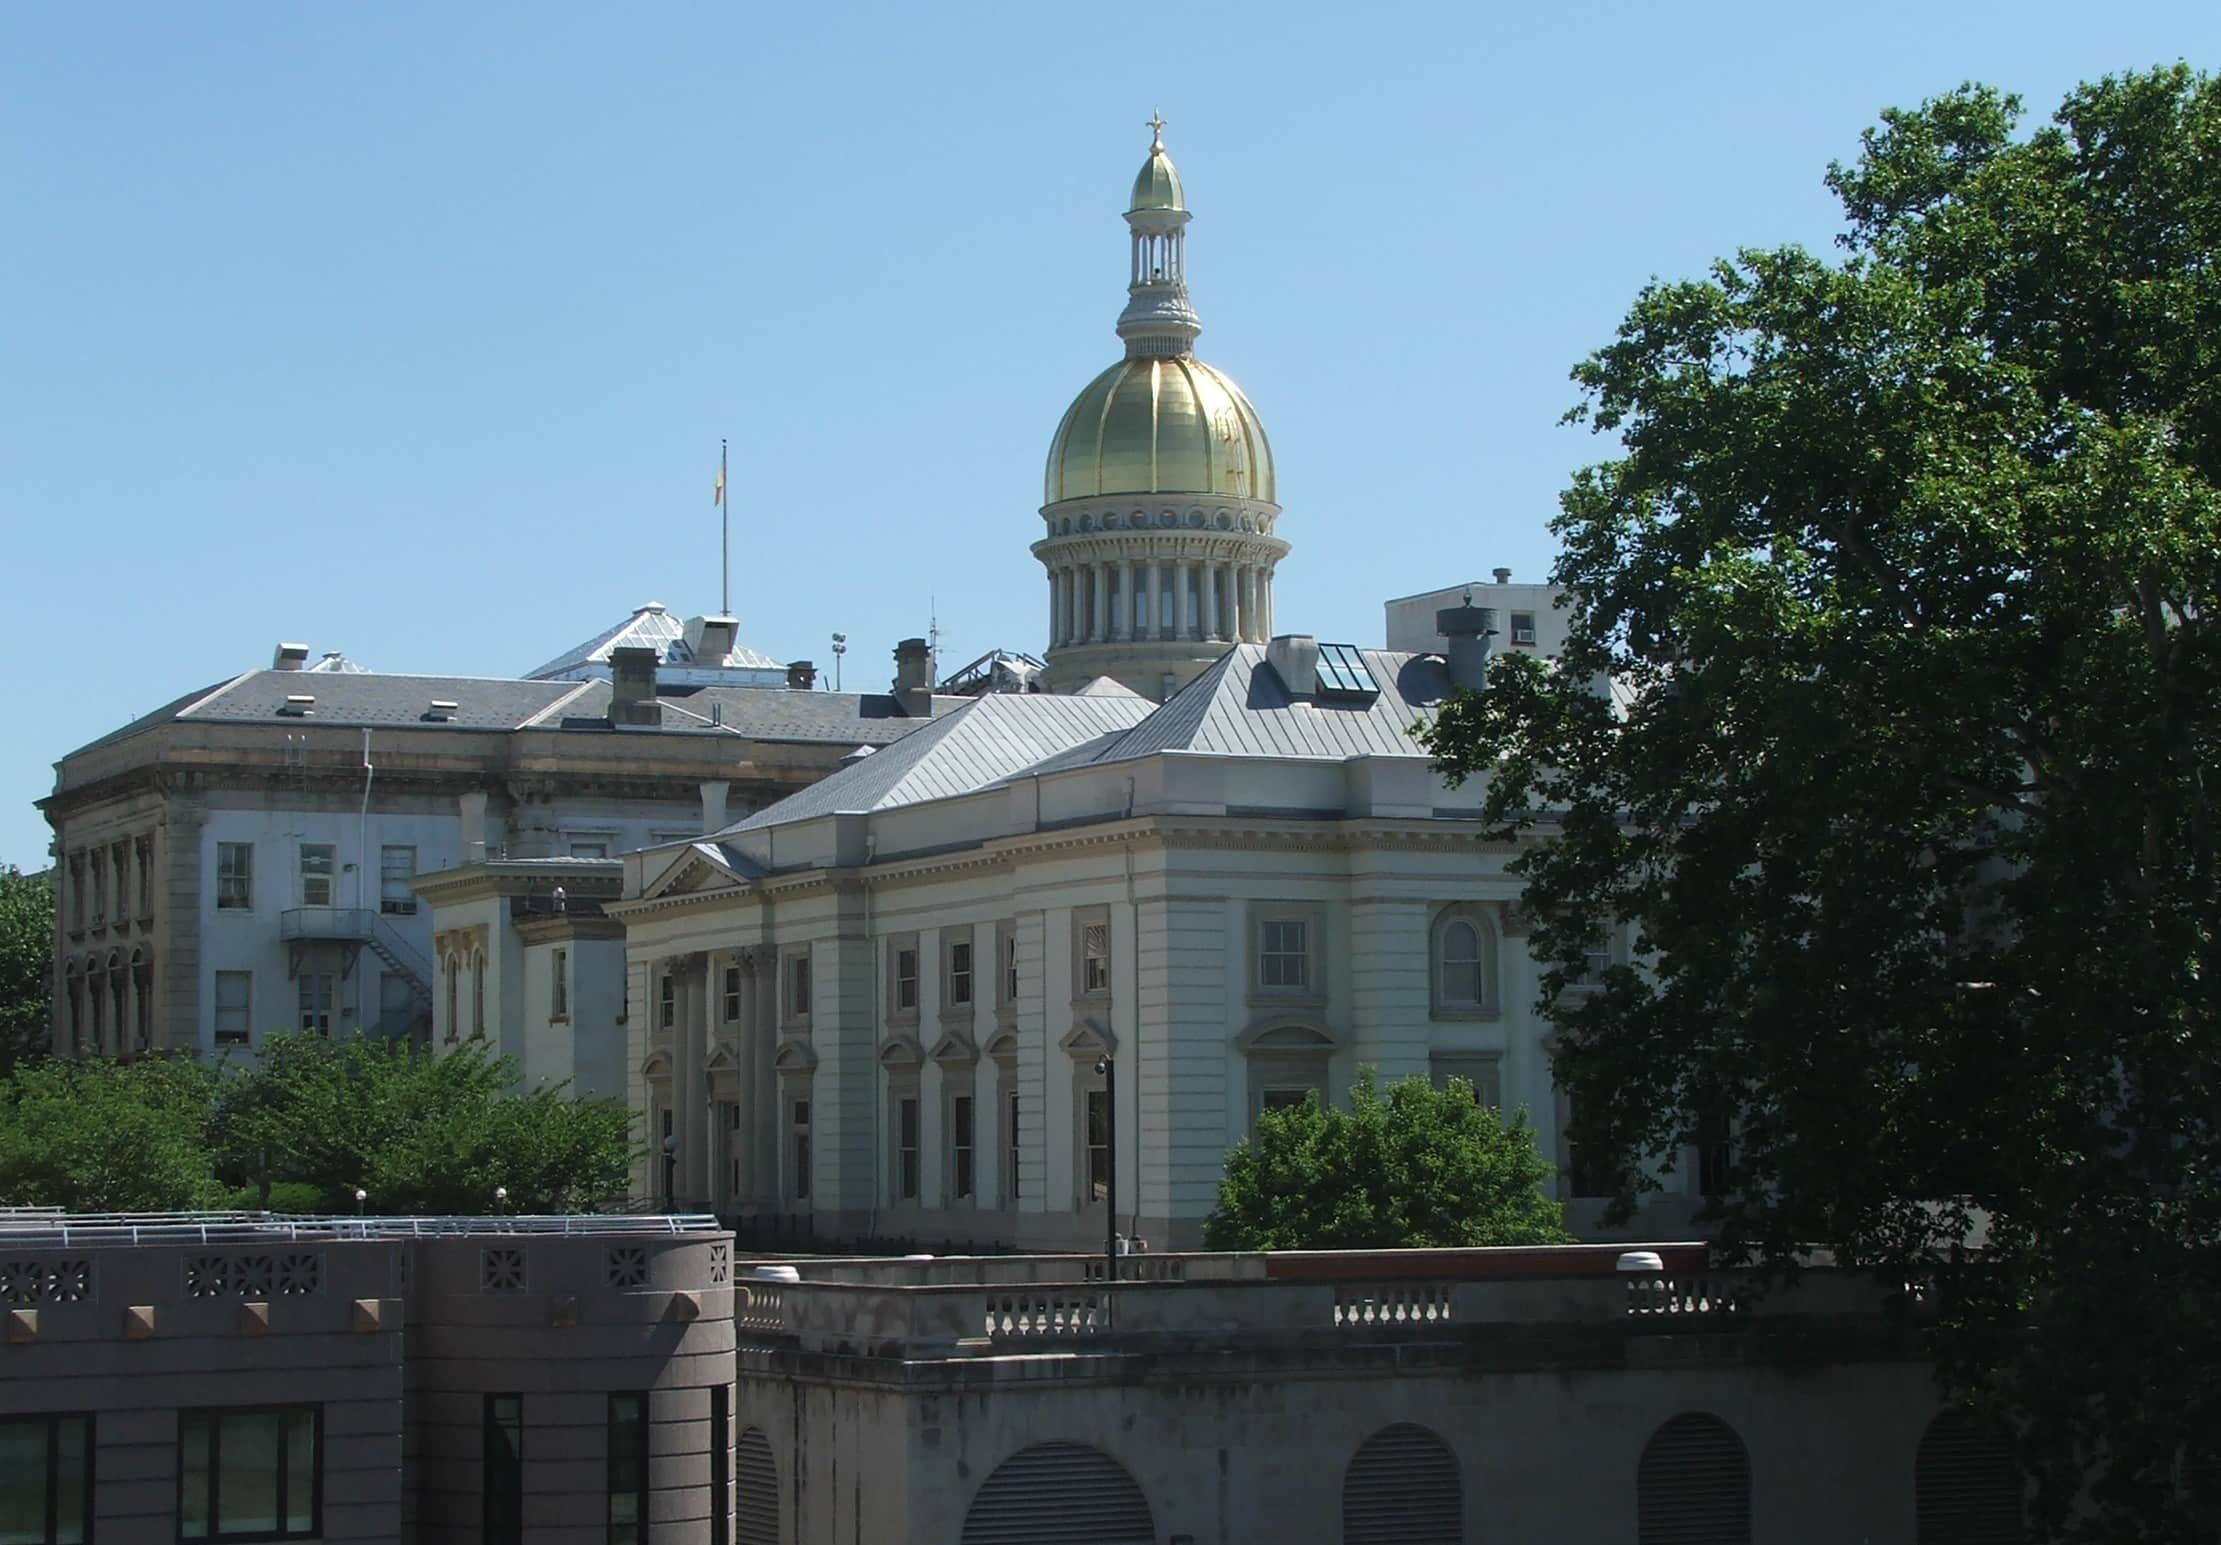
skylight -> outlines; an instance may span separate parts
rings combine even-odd
[[[1378,694],[1379,688],[1357,648],[1352,645],[1321,642],[1318,647],[1317,692],[1322,696],[1370,698]]]

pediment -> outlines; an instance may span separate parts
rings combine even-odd
[[[1115,1055],[1117,1051],[1117,1038],[1100,1019],[1088,1018],[1081,1021],[1058,1042],[1060,1048],[1076,1059]]]
[[[877,1055],[879,1063],[886,1068],[917,1068],[924,1059],[923,1049],[916,1037],[908,1034],[896,1034],[882,1042]]]
[[[951,1030],[943,1034],[930,1051],[929,1057],[938,1064],[967,1066],[976,1064],[980,1052],[969,1036],[960,1031]]]
[[[1019,1053],[1019,1037],[1014,1029],[1004,1029],[991,1038],[984,1050],[986,1055],[999,1063],[1015,1063]]]
[[[818,1064],[818,1058],[814,1049],[806,1040],[790,1039],[778,1045],[773,1058],[774,1073],[799,1075],[814,1072]]]
[[[656,1049],[641,1063],[641,1074],[646,1079],[668,1081],[671,1075],[672,1059],[667,1050]]]
[[[653,882],[644,887],[643,896],[647,900],[738,889],[739,877],[731,870],[713,860],[697,845],[684,850]]]
[[[1312,1020],[1286,1017],[1275,1017],[1256,1022],[1235,1038],[1235,1049],[1246,1054],[1264,1053],[1329,1055],[1339,1047],[1339,1039],[1329,1030]]]

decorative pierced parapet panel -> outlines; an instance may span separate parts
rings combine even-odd
[[[525,1287],[525,1251],[515,1247],[489,1247],[482,1250],[481,1289],[487,1292],[522,1292]]]
[[[1337,1285],[1333,1321],[1338,1328],[1401,1327],[1448,1323],[1452,1318],[1450,1285],[1421,1283],[1406,1285]]]
[[[91,1260],[40,1258],[36,1259],[0,1259],[0,1304],[17,1307],[81,1302],[91,1298],[93,1289],[93,1272]]]
[[[208,1299],[231,1297],[259,1301],[275,1296],[304,1296],[321,1290],[323,1258],[320,1251],[289,1251],[191,1255],[185,1259],[185,1292],[189,1298]]]
[[[1731,1287],[1704,1277],[1663,1276],[1631,1278],[1627,1283],[1627,1314],[1639,1316],[1722,1314],[1736,1312],[1740,1306]]]
[[[1187,1264],[1184,1257],[1138,1254],[1119,1258],[1118,1279],[1131,1282],[1185,1281]],[[1084,1278],[1090,1282],[1105,1280],[1105,1268],[1101,1258],[1092,1258],[1084,1264]]]
[[[619,1289],[644,1287],[648,1280],[647,1250],[639,1246],[617,1246],[606,1250],[605,1281],[607,1286]]]
[[[995,1292],[988,1299],[986,1328],[989,1338],[1086,1336],[1107,1333],[1113,1326],[1112,1299],[1097,1292],[1054,1290]]]
[[[738,1285],[734,1292],[734,1319],[744,1329],[778,1332],[786,1328],[782,1287],[772,1282],[749,1282]]]
[[[731,1248],[728,1243],[718,1242],[711,1245],[709,1251],[709,1280],[714,1285],[726,1284],[730,1280],[731,1258]]]

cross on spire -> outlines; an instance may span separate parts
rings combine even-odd
[[[1162,131],[1167,122],[1161,118],[1161,111],[1153,109],[1152,119],[1148,121],[1148,126],[1153,130],[1153,150],[1163,150]]]

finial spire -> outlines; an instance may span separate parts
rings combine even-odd
[[[1151,127],[1153,134],[1152,151],[1162,151],[1164,147],[1162,132],[1167,122],[1161,117],[1161,110],[1153,109],[1153,115],[1147,126]]]

